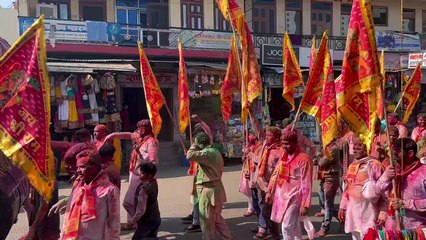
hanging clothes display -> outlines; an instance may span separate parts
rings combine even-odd
[[[79,119],[76,102],[76,98],[77,86],[76,82],[75,77],[74,75],[70,75],[66,80],[66,88],[68,99],[68,104],[69,116],[67,129],[74,129],[81,128],[85,125],[79,121]]]
[[[56,130],[59,133],[61,128],[67,128],[68,124],[69,114],[69,104],[67,90],[67,82],[61,75],[59,78],[59,82],[56,82],[55,90],[55,94],[58,104],[58,124]]]
[[[116,98],[115,87],[116,87],[114,77],[111,73],[106,73],[100,78],[104,78],[106,83],[106,99],[105,106],[106,110],[105,119],[107,124],[110,131],[117,131],[121,129],[121,120],[119,112],[117,106],[116,102]]]
[[[79,87],[81,94],[83,102],[83,108],[81,111],[84,115],[85,121],[85,125],[94,126],[99,123],[98,104],[97,105],[96,93],[100,92],[98,85],[97,80],[89,74],[83,77],[79,83]]]

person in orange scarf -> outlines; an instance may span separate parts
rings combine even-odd
[[[256,195],[261,212],[259,216],[259,228],[257,233],[255,236],[256,239],[263,239],[267,237],[279,237],[279,226],[270,219],[271,218],[272,204],[264,201],[269,182],[276,165],[283,154],[283,149],[280,142],[281,130],[277,127],[267,127],[266,132],[265,143],[260,152],[260,154],[257,158],[259,162],[255,161],[256,168],[252,180],[255,184],[256,190],[258,190],[252,194]],[[267,236],[265,226],[271,234]]]
[[[397,173],[396,178],[396,184],[397,194],[391,193],[390,202],[392,207],[388,213],[392,213],[394,209],[398,209],[403,208],[405,211],[405,215],[402,219],[402,224],[406,230],[411,229],[426,228],[426,165],[420,162],[416,155],[417,153],[417,145],[411,138],[402,138],[397,140],[396,145],[402,150],[399,154],[401,159],[403,159],[402,166],[402,171],[396,167],[395,169]],[[392,188],[391,180],[395,178],[395,174],[388,174],[389,176],[382,181],[381,188],[378,190],[385,190],[390,191]],[[387,230],[396,230],[397,228],[394,214],[392,217],[388,217],[385,225]]]
[[[247,212],[242,215],[245,217],[249,217],[256,214],[256,210],[253,201],[252,194],[253,196],[252,189],[253,187],[250,180],[253,173],[255,169],[254,159],[261,149],[262,145],[258,138],[252,134],[249,134],[248,139],[248,144],[244,148],[244,154],[242,158],[243,164],[240,180],[239,192],[243,194],[248,197],[248,207]],[[256,206],[258,208],[257,203]],[[260,213],[260,208],[259,211]]]
[[[281,142],[284,152],[276,166],[269,184],[265,200],[268,203],[272,204],[272,209],[271,220],[277,223],[281,223],[283,239],[287,240],[301,240],[302,238],[299,216],[306,216],[307,212],[311,205],[312,184],[313,164],[313,159],[298,146],[297,133],[295,130],[287,129],[284,130],[281,138]]]
[[[86,239],[101,240],[116,240],[120,239],[120,194],[118,188],[109,181],[107,176],[102,170],[101,159],[98,153],[92,150],[86,150],[78,154],[77,159],[77,171],[78,177],[75,181],[66,210],[64,220],[62,236],[62,240]]]
[[[135,199],[134,198],[137,187],[140,185],[140,181],[138,169],[141,163],[147,162],[151,162],[158,166],[158,142],[153,133],[151,124],[148,119],[142,119],[137,124],[137,129],[134,133],[128,132],[117,132],[109,134],[105,139],[105,143],[115,138],[132,140],[133,144],[133,150],[131,156],[129,170],[130,174],[129,179],[130,184],[122,205],[133,205]],[[132,216],[128,215],[127,220],[127,225],[123,226],[123,230],[135,229],[135,225],[131,223],[131,217]]]
[[[345,179],[347,186],[345,190],[342,194],[342,198],[338,215],[340,221],[345,222],[345,233],[352,233],[352,238],[356,240],[361,240],[367,232],[369,228],[373,228],[376,226],[376,222],[379,212],[379,204],[378,200],[380,196],[375,190],[375,183],[382,174],[382,164],[376,159],[374,157],[368,156],[366,147],[360,138],[355,138],[353,153],[354,161],[349,165]]]

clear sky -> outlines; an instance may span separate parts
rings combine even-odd
[[[0,0],[0,6],[5,7],[9,7],[13,1],[14,0]]]

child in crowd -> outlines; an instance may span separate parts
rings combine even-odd
[[[132,240],[147,239],[156,239],[159,227],[161,223],[161,219],[159,210],[157,196],[158,198],[158,185],[155,177],[157,170],[156,165],[151,162],[145,162],[140,165],[139,171],[140,171],[139,175],[141,182],[136,190],[134,198],[135,199],[134,204],[122,204],[131,217],[131,224],[137,225],[136,230],[133,236]]]
[[[115,147],[111,144],[105,143],[107,144],[102,145],[98,151],[100,156],[101,156],[101,161],[104,172],[107,174],[110,181],[112,183],[120,189],[121,189],[121,178],[120,171],[114,163],[114,159],[113,159],[115,152]]]

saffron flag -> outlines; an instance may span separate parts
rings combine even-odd
[[[283,95],[282,93],[283,98],[289,102],[292,107],[292,110],[294,110],[295,103],[294,102],[294,89],[298,86],[303,85],[303,80],[302,75],[298,61],[295,54],[289,37],[287,31],[284,36],[283,47]]]
[[[46,201],[50,201],[53,191],[55,179],[53,155],[50,144],[50,84],[46,64],[46,51],[44,31],[44,19],[42,15],[15,43],[0,59],[0,149],[13,163],[21,168],[32,185]]]
[[[322,100],[323,86],[327,76],[328,70],[325,66],[327,46],[328,37],[324,31],[316,57],[311,65],[310,72],[306,88],[302,99],[300,104],[301,110],[315,117],[319,120],[320,116],[320,111]],[[311,52],[311,57],[312,59],[312,54],[316,54]]]
[[[384,58],[384,50],[382,50],[381,53],[379,62],[380,64],[380,72],[382,75],[382,83],[377,86],[377,103],[376,103],[378,107],[378,118],[382,120],[383,120],[384,116],[385,107],[384,98],[383,93],[384,95],[385,77]]]
[[[421,87],[421,81],[422,77],[421,66],[422,63],[420,62],[415,69],[407,83],[402,96],[404,103],[407,107],[406,111],[405,112],[404,117],[402,122],[405,124],[408,120],[412,112],[419,97],[419,95]]]
[[[233,94],[240,91],[241,87],[241,79],[242,79],[240,62],[237,43],[236,44],[236,39],[235,34],[232,35],[230,52],[228,58],[228,62],[227,71],[223,83],[221,90],[221,100],[222,102],[221,107],[223,120],[226,124],[231,114],[232,106],[232,100]]]
[[[238,32],[242,53],[242,89],[241,87],[242,95],[242,110],[241,121],[245,123],[248,113],[248,107],[253,101],[255,99],[262,94],[262,81],[260,75],[260,69],[258,63],[254,45],[248,25],[245,19],[243,10],[239,6],[236,0],[217,0],[218,6],[225,18],[232,23],[233,28]]]
[[[323,70],[323,74],[325,79],[324,82],[322,95],[322,99],[320,111],[320,118],[322,134],[322,143],[324,148],[333,141],[335,137],[338,133],[338,119],[336,97],[335,85],[334,74],[331,55],[327,44],[325,44],[325,52]],[[324,42],[328,42],[324,38]]]
[[[189,117],[190,115],[189,103],[190,104],[188,89],[187,76],[185,63],[182,50],[182,45],[180,39],[179,40],[178,44],[179,54],[179,65],[178,86],[178,90],[179,112],[179,131],[180,133],[184,133],[187,127],[190,123]]]
[[[139,49],[140,61],[141,73],[144,91],[147,109],[153,131],[155,138],[159,134],[162,124],[162,120],[159,112],[162,107],[165,103],[164,97],[157,82],[156,78],[152,70],[146,55],[143,48],[142,43],[139,42],[138,45]]]
[[[337,104],[340,115],[356,134],[362,138],[367,147],[369,152],[374,135],[374,124],[377,118],[377,102],[376,95],[377,87],[380,83],[382,78],[380,71],[375,33],[371,9],[371,5],[369,0],[354,0],[352,3],[352,8],[342,68],[342,75],[339,81],[336,81],[336,86]]]

